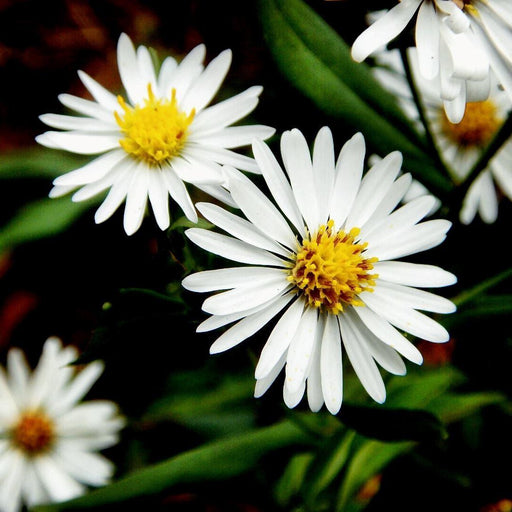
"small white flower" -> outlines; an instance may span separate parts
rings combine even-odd
[[[101,486],[107,483],[114,471],[113,464],[97,452],[118,443],[118,433],[124,422],[118,414],[116,405],[109,401],[89,401],[78,404],[104,370],[101,362],[95,362],[87,365],[78,374],[69,364],[77,358],[77,351],[71,347],[62,348],[60,339],[50,337],[45,343],[39,363],[32,374],[21,350],[14,348],[8,351],[7,374],[0,366],[0,511],[5,512],[18,512],[24,503],[30,507],[36,504],[64,501],[84,493],[86,485]]]
[[[383,47],[402,32],[416,14],[415,29],[415,39],[418,52],[419,69],[422,77],[427,80],[438,79],[440,86],[440,95],[447,115],[451,122],[456,123],[463,117],[465,102],[485,100],[489,92],[489,71],[494,62],[490,59],[488,49],[475,29],[475,25],[467,14],[473,1],[459,0],[403,0],[379,18],[355,40],[352,49],[353,58],[359,63]]]
[[[154,67],[149,50],[142,45],[135,49],[127,34],[121,34],[117,51],[119,72],[128,99],[112,94],[83,72],[79,71],[80,78],[95,102],[66,94],[58,96],[63,105],[79,113],[80,117],[52,114],[41,115],[41,120],[49,126],[67,131],[47,131],[35,139],[44,146],[82,154],[102,154],[86,165],[55,179],[50,197],[61,196],[80,187],[72,197],[73,201],[83,201],[111,189],[94,216],[97,224],[109,218],[125,200],[124,227],[129,236],[139,229],[149,200],[159,227],[164,230],[170,225],[169,194],[190,221],[197,222],[197,215],[184,182],[190,183],[230,205],[229,193],[222,187],[224,180],[220,164],[229,164],[250,172],[258,172],[254,160],[230,150],[249,144],[254,137],[269,138],[275,130],[264,125],[229,126],[248,114],[256,107],[262,87],[254,86],[235,96],[208,107],[223,81],[231,63],[231,50],[224,50],[204,68],[205,48],[202,44],[193,49],[179,64],[171,56],[165,59],[158,74]]]
[[[437,148],[455,183],[460,183],[465,179],[501,126],[512,108],[512,102],[507,94],[492,79],[489,98],[483,102],[467,102],[464,116],[459,123],[452,123],[445,114],[442,103],[439,98],[439,89],[437,81],[420,80],[417,53],[412,47],[408,52],[408,58],[415,83],[417,87],[424,112]],[[460,221],[465,224],[472,223],[477,212],[485,223],[494,223],[498,215],[498,196],[496,186],[512,201],[512,136],[504,144],[491,159],[488,165],[471,185],[465,198],[460,213]],[[418,111],[406,79],[404,68],[397,50],[377,52],[376,59],[380,65],[373,68],[374,74],[382,84],[397,96],[406,114],[415,121],[417,127],[422,129]]]
[[[184,288],[197,292],[226,291],[206,298],[202,310],[212,315],[199,326],[198,332],[210,331],[234,322],[211,346],[211,353],[222,352],[238,344],[258,331],[274,317],[279,317],[262,351],[255,373],[257,381],[255,395],[261,396],[285,367],[284,400],[288,407],[297,406],[306,390],[310,408],[316,412],[325,403],[330,412],[337,413],[342,404],[342,347],[368,394],[379,403],[385,400],[385,387],[376,362],[392,374],[405,374],[406,368],[399,354],[419,365],[422,361],[421,353],[400,331],[434,342],[447,342],[449,333],[438,323],[417,310],[445,313],[453,312],[455,307],[449,300],[414,287],[437,287],[453,284],[456,280],[454,275],[437,267],[393,260],[435,247],[443,241],[451,224],[442,218],[418,223],[431,209],[436,199],[430,196],[421,197],[395,210],[409,187],[412,177],[407,174],[398,178],[402,160],[400,152],[390,153],[362,177],[365,152],[364,137],[358,133],[344,145],[336,162],[331,131],[326,126],[318,132],[311,157],[305,137],[296,129],[284,133],[280,141],[286,175],[267,145],[261,141],[253,142],[253,151],[266,183],[279,209],[245,176],[233,170],[229,184],[232,196],[247,220],[209,203],[197,203],[198,210],[211,222],[226,231],[228,235],[197,228],[187,230],[187,236],[205,250],[246,265],[200,272],[186,277],[183,282]]]

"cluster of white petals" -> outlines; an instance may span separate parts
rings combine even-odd
[[[419,72],[425,80],[438,80],[440,94],[447,116],[451,122],[456,123],[462,119],[466,102],[482,101],[488,97],[490,88],[490,69],[494,71],[499,81],[512,98],[512,4],[506,0],[493,0],[489,2],[480,0],[403,0],[382,15],[354,41],[352,48],[353,59],[360,62],[383,47],[400,34],[415,16],[415,38],[418,57]]]
[[[230,196],[223,186],[224,178],[220,164],[229,164],[250,172],[258,172],[253,159],[231,150],[251,143],[254,137],[269,138],[275,129],[263,125],[230,126],[251,112],[256,107],[262,88],[256,85],[237,95],[210,106],[230,67],[232,55],[230,50],[224,51],[204,67],[205,45],[196,46],[179,64],[173,57],[166,57],[157,75],[148,48],[140,45],[136,50],[127,34],[122,34],[119,39],[117,54],[119,73],[128,99],[121,101],[81,70],[78,75],[95,101],[64,94],[59,95],[60,103],[82,115],[42,114],[41,119],[46,125],[66,131],[47,131],[36,138],[38,142],[47,147],[87,155],[101,155],[85,165],[55,179],[51,197],[61,196],[77,189],[72,197],[73,201],[85,201],[109,189],[108,195],[95,213],[95,222],[100,223],[111,217],[125,200],[124,227],[129,236],[140,228],[149,199],[158,227],[164,230],[170,225],[169,196],[176,202],[189,220],[197,222],[197,215],[184,181],[231,205]],[[119,123],[129,113],[138,112],[150,103],[163,109],[162,117],[145,123],[143,116],[134,120],[135,128],[139,122],[142,141],[139,154],[129,150],[119,142],[126,136]],[[184,139],[173,153],[174,134],[172,124],[175,120],[187,129],[177,135]]]
[[[464,181],[492,138],[496,134],[512,108],[512,101],[509,96],[496,82],[492,74],[489,98],[484,102],[469,104],[465,115],[459,124],[451,124],[443,114],[443,104],[440,99],[438,82],[434,80],[424,80],[420,75],[418,56],[415,48],[410,48],[407,53],[412,75],[418,90],[422,107],[439,154],[452,175],[455,182]],[[510,136],[491,159],[487,166],[471,184],[462,205],[459,217],[463,224],[470,224],[478,213],[483,222],[492,223],[497,220],[499,199],[501,193],[512,201],[512,140]],[[378,65],[371,69],[380,83],[397,97],[405,113],[415,122],[418,129],[422,129],[419,112],[408,83],[398,50],[383,50],[375,54]]]
[[[224,230],[227,235],[194,227],[185,233],[196,244],[208,251],[244,265],[196,273],[184,278],[183,287],[196,292],[227,290],[204,300],[203,310],[211,315],[197,328],[200,333],[235,323],[212,344],[211,353],[222,352],[237,345],[258,331],[274,318],[278,319],[262,351],[256,370],[256,396],[261,396],[285,368],[284,401],[290,407],[297,406],[306,391],[310,408],[316,412],[325,403],[330,412],[337,413],[342,403],[343,349],[366,390],[375,401],[383,402],[387,394],[377,364],[394,374],[403,375],[407,370],[401,356],[419,365],[423,359],[415,345],[403,335],[402,331],[432,342],[446,342],[449,338],[447,331],[437,322],[418,310],[440,313],[451,313],[456,308],[449,300],[418,288],[447,286],[457,281],[454,275],[435,266],[395,260],[435,247],[443,241],[451,223],[441,219],[419,222],[433,207],[435,200],[432,196],[420,197],[396,209],[412,182],[409,173],[399,176],[402,160],[400,152],[391,153],[376,164],[363,176],[365,141],[360,133],[345,143],[336,161],[331,131],[325,127],[318,132],[311,155],[305,138],[298,129],[283,133],[281,140],[281,151],[285,173],[267,145],[260,140],[253,143],[254,155],[275,203],[239,172],[232,170],[229,186],[233,197],[246,218],[235,215],[220,207],[209,203],[199,203],[197,207],[207,220]],[[363,244],[365,261],[375,261],[372,271],[378,275],[372,290],[365,288],[339,312],[312,306],[299,286],[290,279],[290,271],[302,243],[330,222],[345,233],[357,233],[357,244]]]
[[[107,483],[113,474],[115,467],[109,460],[97,452],[117,443],[124,420],[119,416],[116,404],[103,400],[96,400],[79,403],[102,373],[104,365],[99,361],[86,365],[78,374],[70,364],[77,358],[77,350],[70,346],[63,348],[59,339],[50,337],[44,344],[42,355],[36,368],[31,372],[22,350],[13,348],[8,351],[7,372],[0,368],[0,511],[5,512],[19,512],[24,502],[28,506],[71,499],[83,493],[88,486],[101,486]]]

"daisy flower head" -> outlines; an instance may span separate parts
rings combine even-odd
[[[419,64],[416,48],[409,48],[408,55],[411,71],[416,84],[424,113],[436,146],[455,183],[463,182],[486,148],[500,129],[512,109],[512,101],[506,92],[500,87],[492,74],[489,97],[485,101],[467,103],[463,117],[459,123],[452,123],[446,115],[442,102],[439,98],[439,84],[434,80],[429,81],[419,79]],[[464,199],[459,216],[461,223],[468,224],[473,221],[477,213],[485,223],[494,223],[498,216],[498,197],[502,194],[512,200],[512,136],[502,146],[491,159],[488,165],[471,184]],[[397,50],[384,50],[376,54],[376,60],[379,65],[373,68],[375,75],[381,84],[396,95],[405,113],[416,122],[416,126],[422,129],[419,113],[406,79],[405,72]]]
[[[381,49],[406,29],[409,23],[415,16],[415,41],[418,54],[419,71],[422,78],[428,80],[437,79],[440,85],[440,96],[449,119],[454,123],[459,122],[463,115],[466,102],[486,99],[489,92],[489,79],[490,61],[487,49],[476,33],[467,12],[470,2],[463,0],[402,0],[394,7],[380,15],[353,43],[352,50],[353,59],[360,62]]]
[[[254,86],[237,95],[210,106],[230,67],[232,55],[230,50],[224,51],[204,67],[205,46],[200,44],[187,54],[179,64],[173,57],[166,57],[157,73],[148,49],[144,45],[135,49],[129,37],[123,33],[118,40],[117,55],[119,73],[127,96],[114,96],[84,72],[79,71],[79,77],[92,97],[93,101],[62,93],[58,98],[64,106],[77,112],[80,116],[45,114],[40,117],[46,125],[65,131],[47,131],[35,139],[46,147],[89,155],[101,155],[84,166],[56,178],[49,196],[57,197],[78,189],[72,197],[72,201],[84,201],[109,189],[108,194],[94,215],[96,223],[104,222],[126,201],[124,212],[124,229],[129,236],[139,229],[145,213],[148,199],[159,227],[164,230],[170,225],[169,194],[190,221],[197,222],[197,214],[184,182],[189,183],[229,204],[231,199],[223,186],[224,178],[220,164],[229,164],[250,172],[258,172],[253,159],[231,150],[251,143],[254,137],[269,138],[275,129],[263,125],[231,126],[256,108],[262,87]]]
[[[406,368],[400,355],[418,364],[422,362],[421,353],[400,331],[434,342],[446,342],[450,336],[442,326],[419,310],[448,314],[456,309],[449,300],[415,287],[434,287],[450,285],[457,280],[454,275],[435,266],[394,260],[437,246],[444,240],[451,223],[440,218],[418,223],[431,209],[435,200],[430,196],[421,197],[395,210],[410,185],[411,177],[407,174],[398,178],[402,160],[400,152],[390,153],[362,176],[365,156],[365,140],[359,132],[342,147],[336,162],[332,132],[326,126],[318,132],[311,155],[305,136],[295,128],[281,136],[281,152],[285,172],[267,144],[260,140],[253,141],[254,155],[275,203],[245,176],[233,170],[229,184],[233,198],[246,218],[241,218],[212,203],[197,203],[198,210],[211,222],[228,233],[224,234],[196,228],[187,230],[187,236],[203,249],[244,265],[199,272],[186,277],[182,283],[186,289],[198,292],[223,291],[204,300],[203,310],[212,315],[198,326],[198,332],[209,331],[234,322],[211,346],[210,353],[218,353],[233,347],[255,333],[274,318],[279,317],[263,348],[255,372],[256,381],[255,396],[261,396],[285,368],[283,397],[287,407],[296,407],[306,391],[310,408],[317,412],[324,403],[332,414],[338,413],[342,402],[342,357],[344,352],[369,395],[378,402],[385,401],[385,388],[377,363],[392,374],[405,374]]]
[[[113,402],[100,400],[79,403],[103,371],[103,364],[97,361],[87,365],[77,374],[71,364],[77,357],[77,351],[71,346],[63,348],[59,338],[49,338],[44,345],[41,357],[35,369],[31,371],[22,351],[16,348],[9,349],[7,360],[7,372],[0,366],[0,511],[5,512],[19,512],[24,502],[29,507],[38,504],[63,501],[73,498],[85,492],[87,486],[101,486],[108,482],[114,471],[114,465],[98,452],[117,443],[124,422],[118,414],[117,407]]]

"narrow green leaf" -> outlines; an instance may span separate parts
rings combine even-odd
[[[489,278],[467,290],[462,292],[452,300],[458,307],[481,297],[484,292],[497,285],[512,277],[512,267],[503,271],[496,275]]]
[[[503,402],[507,399],[504,395],[496,392],[475,392],[477,393],[459,394],[450,393],[439,396],[428,405],[428,410],[439,416],[444,422],[451,423],[472,415],[482,408],[491,405],[495,405]]]
[[[416,443],[410,442],[388,443],[371,440],[364,440],[351,459],[344,477],[338,496],[336,503],[336,512],[343,512],[348,502],[368,479],[377,474],[395,458],[413,448]]]
[[[316,501],[318,496],[340,473],[348,458],[353,441],[356,435],[355,431],[348,431],[345,429],[341,429],[340,433],[334,436],[323,449],[321,454],[315,458],[314,463],[310,466],[306,480],[306,503],[312,506]]]
[[[431,158],[425,153],[424,146],[396,106],[395,101],[375,80],[365,65],[353,62],[347,45],[326,22],[301,0],[260,0],[260,11],[265,38],[279,68],[292,84],[330,116],[341,119],[355,131],[362,131],[374,150],[382,156],[394,150],[402,151],[405,159],[404,168],[415,173],[432,187],[442,191],[451,190],[452,184],[435,167]]]
[[[285,470],[278,482],[275,489],[275,498],[278,504],[282,507],[287,507],[290,503],[294,496],[298,495],[303,486],[307,470],[314,456],[312,453],[299,453],[292,457]]]
[[[67,197],[55,199],[42,199],[28,204],[21,208],[15,215],[0,231],[0,250],[10,249],[22,243],[38,239],[55,235],[63,231],[68,227],[96,202],[96,200],[85,201],[78,203],[74,203]]]
[[[198,482],[209,482],[229,478],[254,468],[257,463],[265,454],[287,447],[308,445],[311,441],[310,437],[290,421],[280,423],[241,435],[220,440],[183,453],[161,463],[136,471],[121,479],[105,487],[92,491],[88,494],[68,502],[34,507],[33,512],[49,512],[61,510],[71,510],[81,508],[91,508],[124,501],[133,498],[156,494],[178,484],[188,484]]]
[[[4,153],[0,159],[0,179],[15,179],[34,178],[38,177],[45,178],[53,178],[84,165],[90,158],[85,157],[62,152],[58,152],[39,147],[25,149],[19,151]]]

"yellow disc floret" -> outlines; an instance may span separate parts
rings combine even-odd
[[[503,121],[498,112],[496,105],[490,100],[479,102],[470,102],[466,104],[466,108],[464,116],[460,123],[456,124],[450,122],[446,117],[443,110],[442,126],[443,131],[448,138],[459,146],[464,147],[485,147],[490,141],[501,125]]]
[[[24,412],[12,430],[11,436],[13,444],[28,455],[36,455],[45,451],[50,448],[54,440],[55,435],[54,424],[45,414],[39,411]]]
[[[357,227],[346,233],[342,230],[334,232],[334,223],[331,219],[327,225],[322,225],[316,234],[307,239],[303,240],[302,245],[296,255],[295,261],[288,278],[304,295],[310,306],[324,309],[331,313],[336,314],[342,311],[346,305],[360,306],[364,304],[357,296],[364,291],[372,291],[378,274],[369,274],[378,258],[364,258],[363,253],[368,243],[358,243],[356,239],[360,231]]]
[[[143,106],[137,105],[130,107],[120,95],[118,101],[124,113],[114,113],[115,118],[125,138],[120,140],[121,147],[130,155],[137,160],[141,160],[153,167],[157,167],[180,153],[186,141],[188,127],[191,123],[195,114],[194,109],[188,114],[179,110],[177,103],[175,89],[172,90],[171,99],[156,98],[149,83],[148,88],[148,96],[145,100]]]

